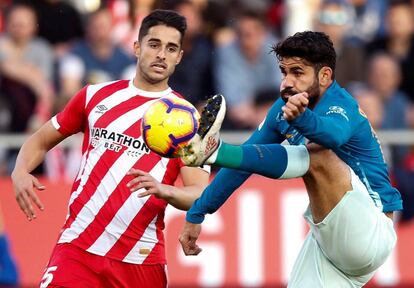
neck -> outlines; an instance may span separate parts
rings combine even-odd
[[[138,88],[139,89],[149,92],[158,92],[163,91],[169,88],[168,83],[168,78],[162,81],[158,82],[151,82],[146,79],[141,75],[137,72],[136,74],[133,81],[134,86]]]

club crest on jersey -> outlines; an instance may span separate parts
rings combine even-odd
[[[142,138],[136,138],[129,136],[125,134],[110,131],[104,128],[93,128],[91,132],[91,145],[96,148],[101,145],[106,149],[116,152],[123,152],[132,157],[137,157],[143,154],[149,154],[150,150],[145,144]]]
[[[327,109],[329,109],[326,113],[326,115],[333,114],[333,113],[342,115],[348,122],[349,120],[349,119],[347,115],[346,116],[346,112],[342,107],[338,106],[331,106]]]

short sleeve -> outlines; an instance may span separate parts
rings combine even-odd
[[[86,102],[86,96],[87,86],[86,86],[78,92],[68,103],[62,111],[52,118],[52,123],[57,130],[64,135],[67,136],[78,133],[79,132],[83,132],[86,126],[86,122],[87,118],[85,110]]]

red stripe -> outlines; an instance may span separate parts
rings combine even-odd
[[[86,111],[86,115],[89,115],[92,110],[93,109],[103,100],[114,93],[120,90],[127,88],[129,84],[129,80],[120,80],[105,86],[98,90],[92,97],[88,103],[85,110]]]
[[[108,252],[105,256],[112,258],[120,259],[124,259],[142,236],[149,225],[156,215],[163,218],[164,212],[167,202],[163,200],[155,198],[154,196],[151,196],[143,206],[131,222],[126,230],[114,245]]]
[[[165,248],[163,230],[164,229],[159,227],[164,227],[164,215],[161,216],[163,217],[159,216],[155,224],[157,228],[156,232],[158,241],[150,253],[147,257],[142,264],[159,264],[157,263],[166,264]]]

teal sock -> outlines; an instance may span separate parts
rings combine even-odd
[[[305,146],[288,146],[277,144],[247,144],[239,146],[229,144],[222,142],[219,148],[216,159],[213,164],[222,167],[240,170],[257,174],[276,179],[281,178],[294,178],[302,176],[306,173],[309,167],[309,155]]]

